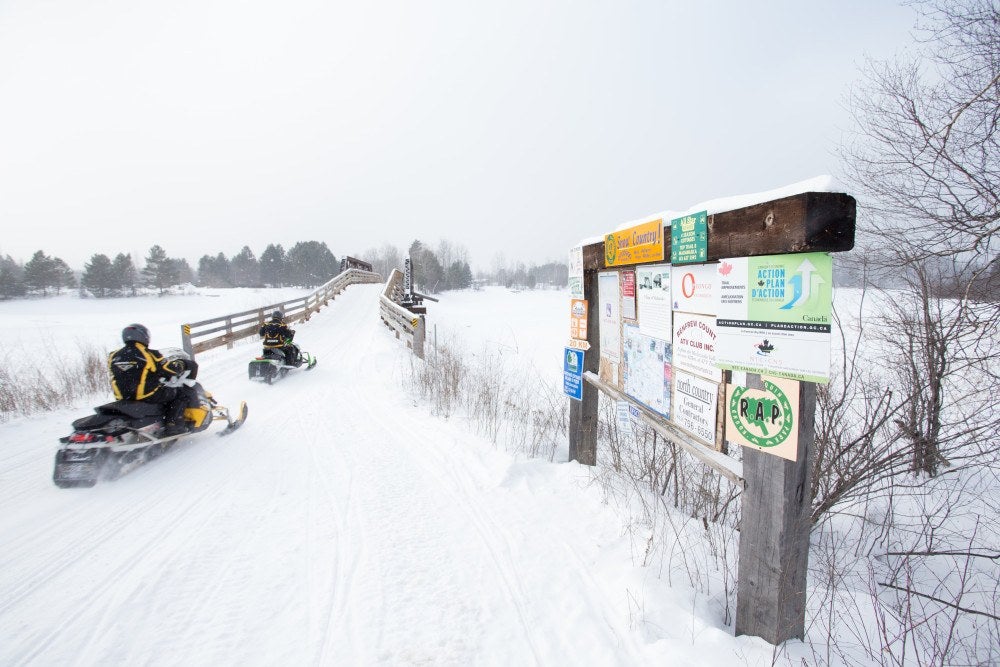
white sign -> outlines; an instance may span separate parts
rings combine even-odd
[[[625,324],[623,328],[624,336],[624,387],[626,394],[660,414],[670,418],[670,406],[672,371],[672,345],[667,341],[642,335],[637,325]]]
[[[672,420],[677,425],[686,430],[710,446],[715,447],[719,385],[676,369],[674,377],[675,388]]]
[[[717,268],[715,264],[703,264],[699,265],[674,266],[671,278],[671,288],[673,304],[673,310],[710,315],[716,314],[715,296],[717,289]]]
[[[829,382],[832,309],[832,260],[827,253],[805,253],[773,256],[761,256],[724,259],[717,266],[719,280],[717,322],[718,343],[716,347],[717,365],[723,368],[823,384]]]
[[[722,379],[721,370],[716,367],[716,350],[717,341],[716,320],[714,316],[674,312],[673,317],[673,363],[675,367],[720,383]]]
[[[636,267],[636,289],[638,305],[638,316],[640,332],[644,335],[663,340],[670,340],[672,332],[671,301],[671,265],[650,265]]]
[[[633,409],[627,401],[616,401],[616,411],[617,421],[619,429],[623,434],[631,436],[634,432],[631,411]]]
[[[570,292],[571,299],[584,299],[584,291],[583,246],[573,248],[569,251],[568,274],[568,281]]]
[[[600,272],[598,281],[599,293],[599,310],[600,352],[602,357],[613,363],[619,363],[621,358],[621,326],[619,280],[618,272]],[[593,317],[593,313],[590,313],[589,317]]]

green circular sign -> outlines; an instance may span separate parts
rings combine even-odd
[[[613,265],[617,255],[617,243],[614,234],[608,234],[605,239],[605,249],[606,265]]]
[[[773,447],[783,444],[792,432],[793,424],[793,416],[791,402],[778,386],[764,379],[763,383],[768,396],[761,398],[746,395],[750,388],[738,387],[733,390],[729,403],[730,416],[739,433],[749,442],[760,447]]]

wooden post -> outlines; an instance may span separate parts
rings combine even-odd
[[[181,329],[182,348],[194,361],[195,354],[191,339],[191,326],[188,324],[182,324]]]
[[[588,382],[583,382],[581,402],[570,398],[569,435],[568,459],[587,465],[597,465],[597,444],[599,413],[599,391]],[[600,310],[598,283],[598,268],[603,265],[603,244],[596,244],[584,247],[584,298],[588,304],[587,338],[590,348],[584,352],[584,372],[598,372],[600,356],[599,319]]]
[[[412,349],[414,354],[420,359],[424,359],[425,328],[426,329],[424,314],[417,316],[418,322],[414,328]]]
[[[800,386],[798,413],[798,448],[796,461],[791,461],[748,447],[743,447],[743,469],[746,487],[742,495],[742,511],[739,550],[737,604],[734,633],[758,636],[775,645],[794,638],[804,639],[804,627],[811,510],[811,483],[815,430],[816,384],[802,382]],[[748,374],[748,387],[764,389],[759,375]]]
[[[233,334],[232,327],[232,318],[227,316],[226,321],[226,335],[225,333],[227,349],[233,349],[234,345],[232,334]]]

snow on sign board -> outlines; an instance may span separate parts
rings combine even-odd
[[[716,359],[720,368],[819,383],[829,382],[832,309],[832,258],[826,252],[722,259],[717,268],[719,280]]]
[[[660,260],[664,260],[663,227],[662,219],[656,220],[611,233],[605,236],[605,263],[608,267]]]

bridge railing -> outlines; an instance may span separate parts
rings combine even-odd
[[[309,295],[244,311],[197,322],[181,325],[182,343],[184,350],[193,356],[200,352],[225,345],[230,350],[236,341],[256,335],[270,313],[277,310],[283,313],[286,323],[305,321],[350,285],[382,282],[381,276],[376,273],[355,269],[347,269]]]
[[[424,316],[415,314],[398,304],[403,295],[403,274],[399,269],[394,269],[387,282],[380,299],[380,315],[383,322],[387,327],[395,332],[397,339],[403,338],[418,358],[424,358],[424,346],[426,326]]]

